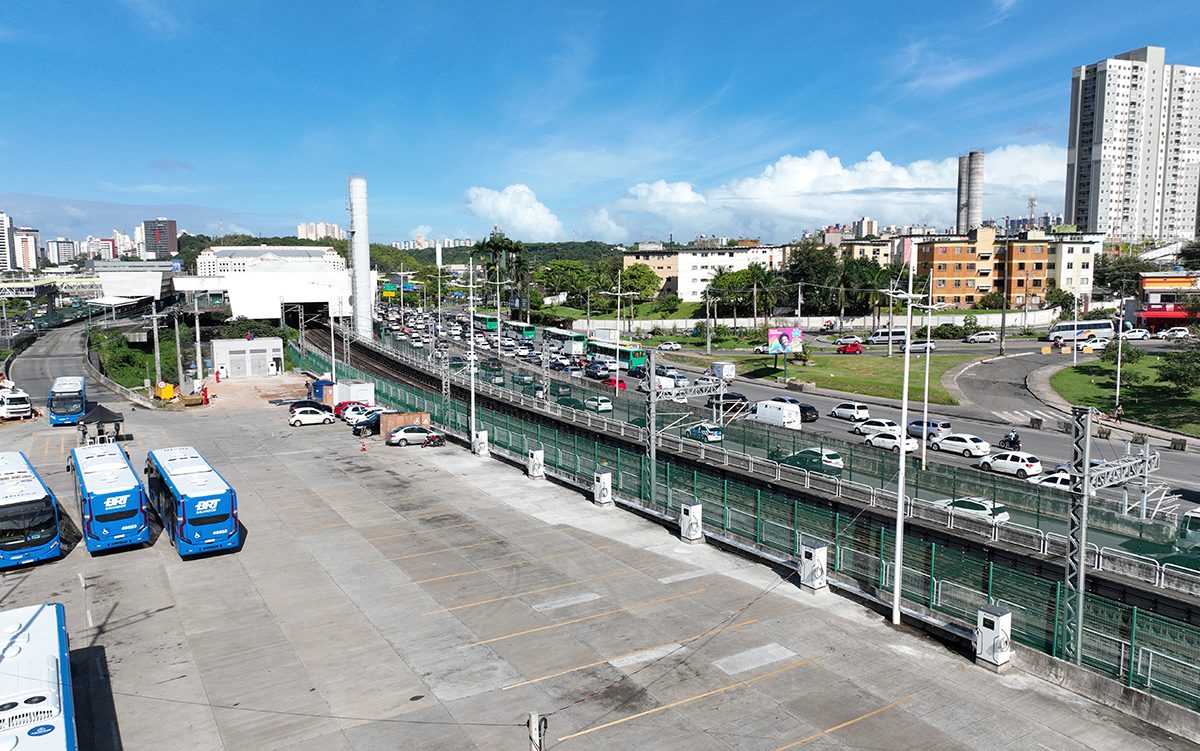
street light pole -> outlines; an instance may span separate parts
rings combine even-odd
[[[1116,339],[1117,347],[1116,372],[1116,384],[1114,400],[1114,415],[1120,411],[1120,400],[1123,351],[1124,343],[1123,335],[1124,317],[1124,297],[1123,292],[1118,302],[1119,308],[1119,322]]]
[[[901,621],[901,589],[902,585],[904,522],[906,507],[906,447],[905,443],[909,406],[909,391],[911,356],[911,347],[905,346],[902,385],[901,424],[898,439],[898,457],[899,461],[896,499],[895,542],[892,612],[891,617],[893,625],[899,625]],[[906,341],[910,341],[912,326],[912,304],[914,297],[912,290],[913,277],[910,272],[907,294],[894,294],[895,298],[904,299],[907,303],[905,320]]]
[[[931,353],[928,348],[931,343],[931,331],[932,311],[945,307],[944,303],[920,306],[925,311],[926,323],[926,341],[927,345],[925,353],[923,410],[922,415],[921,469],[925,470],[927,466],[928,432],[929,390],[929,381]],[[932,298],[931,292],[928,297]]]

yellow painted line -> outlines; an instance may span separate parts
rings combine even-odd
[[[685,645],[709,635],[714,635],[757,623],[759,619],[752,619],[718,629],[708,631],[679,640],[641,649],[621,655],[577,666],[551,674],[504,686],[500,689],[504,691],[558,677],[625,658],[645,652],[649,652],[667,647],[676,644]]]
[[[329,529],[343,527],[348,526],[348,522],[343,521],[337,523],[321,525],[318,529]]]
[[[581,552],[591,552],[586,550],[582,551],[572,550],[540,557],[458,573],[444,575],[392,585],[392,588],[399,588],[474,575],[492,571],[518,567],[542,561],[576,555]],[[594,546],[590,551],[599,551],[609,547],[608,545]]]
[[[700,588],[687,593],[650,600],[624,607],[618,608],[526,630],[467,644],[461,645],[456,649],[461,651],[472,647],[479,646],[540,632],[559,628],[569,625],[632,610],[641,607],[676,600],[703,592],[705,588]]]
[[[477,606],[513,599],[519,597],[563,588],[594,581],[621,576],[643,571],[650,567],[646,566],[640,568],[624,570],[607,574],[516,593],[431,611],[421,614],[427,616],[452,612]]]
[[[650,715],[750,685],[757,682],[812,663],[821,658],[814,657],[800,661],[764,674],[715,689],[648,710],[592,727],[558,738],[560,742],[592,733]]]
[[[457,546],[386,558],[376,562],[385,562],[405,560],[435,554],[478,547],[486,545],[503,543],[512,540],[529,538],[559,532],[558,528],[553,528],[533,533],[495,540],[489,540],[481,542]]]
[[[842,723],[776,748],[774,751],[786,751],[820,738],[892,709],[908,702],[912,699],[911,695]]]

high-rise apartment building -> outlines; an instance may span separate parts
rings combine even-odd
[[[53,240],[48,240],[45,245],[45,256],[48,262],[52,264],[59,265],[71,262],[79,255],[79,246],[75,241],[62,237]]]
[[[30,227],[20,227],[12,230],[13,244],[13,254],[14,262],[12,268],[32,271],[38,268],[41,255],[40,240],[40,234],[38,230]]]
[[[143,260],[168,260],[178,252],[178,238],[176,221],[160,217],[153,220],[147,220],[142,223],[145,244],[143,255]]]
[[[1143,238],[1190,239],[1198,236],[1198,201],[1200,197],[1200,67],[1165,64],[1165,48],[1149,46],[1072,70],[1065,206],[1066,224],[1074,224],[1082,232],[1102,232],[1111,237],[1134,241]]]
[[[308,223],[302,223],[297,225],[297,238],[308,240],[315,240],[329,239],[342,240],[346,239],[346,233],[339,225],[326,222],[312,222]]]
[[[11,218],[5,212],[0,212],[0,272],[4,272],[15,268],[15,259],[13,255],[13,230]]]

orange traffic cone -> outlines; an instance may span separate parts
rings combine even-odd
[[[361,443],[360,452],[364,453],[368,450],[367,449],[365,441],[364,439]]]

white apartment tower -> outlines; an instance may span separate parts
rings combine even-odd
[[[10,217],[5,212],[0,212],[0,272],[8,271],[13,269],[15,265],[15,260],[13,252],[14,243],[12,222]]]
[[[1198,235],[1198,202],[1200,198],[1200,66],[1165,65],[1165,48],[1149,46],[1074,69],[1072,76],[1065,205],[1065,220],[1083,232],[1102,232],[1111,237],[1130,241],[1144,238],[1191,239]]]

